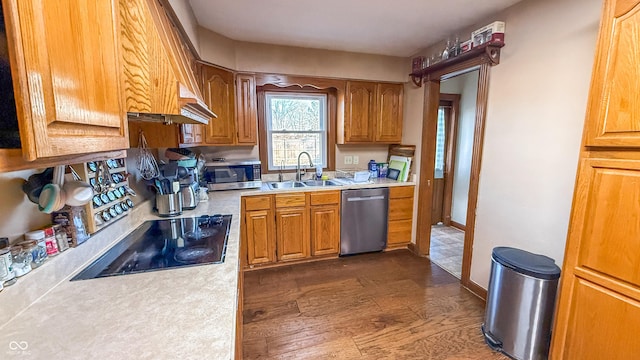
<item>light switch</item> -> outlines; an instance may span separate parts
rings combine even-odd
[[[359,156],[355,155],[353,157],[353,164],[355,165],[359,164]]]
[[[349,165],[353,164],[353,156],[345,156],[344,159],[344,163],[345,165]]]

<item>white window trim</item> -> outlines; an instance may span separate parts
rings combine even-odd
[[[265,92],[265,114],[267,146],[267,167],[268,171],[276,171],[280,169],[280,164],[273,164],[272,151],[272,134],[293,134],[297,133],[306,134],[321,134],[321,142],[323,151],[321,163],[325,170],[327,166],[328,148],[328,98],[326,94],[305,93],[285,92]],[[320,108],[321,130],[317,131],[299,131],[277,130],[272,130],[271,126],[272,124],[270,107],[272,98],[292,98],[321,100],[321,104]],[[296,166],[285,166],[283,170],[295,170]],[[305,166],[308,160],[305,156],[303,159]]]

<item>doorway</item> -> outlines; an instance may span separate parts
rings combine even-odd
[[[436,145],[432,197],[431,228],[429,258],[440,267],[461,279],[464,250],[465,227],[469,200],[469,189],[474,136],[479,71],[475,70],[441,81],[436,134]]]

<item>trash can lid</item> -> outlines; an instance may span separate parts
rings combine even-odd
[[[524,250],[508,247],[494,247],[492,256],[497,262],[514,270],[517,272],[537,278],[551,280],[560,278],[560,269],[552,258],[542,255],[534,254]]]

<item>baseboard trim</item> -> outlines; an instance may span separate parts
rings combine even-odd
[[[476,283],[470,280],[468,284],[463,286],[475,295],[479,297],[481,299],[486,303],[487,294],[487,290],[482,287]]]
[[[466,229],[465,225],[463,225],[457,222],[453,221],[451,221],[451,226],[463,231],[466,231]]]

